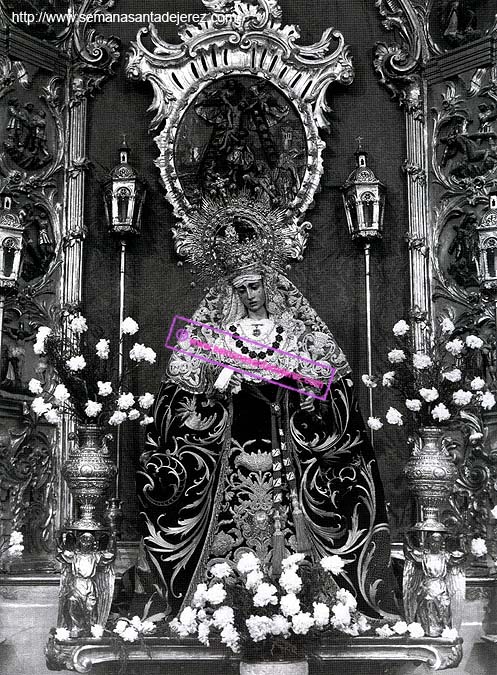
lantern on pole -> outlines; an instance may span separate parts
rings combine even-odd
[[[479,250],[478,271],[479,279],[482,290],[488,291],[492,291],[497,295],[497,194],[490,194],[489,197],[488,207],[481,218],[477,228],[478,232],[478,246]]]
[[[372,241],[381,239],[382,233],[386,188],[377,178],[367,162],[368,154],[362,147],[362,138],[357,137],[358,145],[355,153],[356,161],[356,166],[347,179],[342,187],[342,193],[348,227],[353,240],[360,240],[364,248],[367,333],[367,349],[368,375],[372,375],[371,303],[370,280],[370,247]],[[372,389],[369,387],[369,415],[373,417],[373,398]],[[371,438],[373,438],[373,433],[371,429]]]
[[[129,161],[130,149],[123,134],[122,144],[119,149],[119,163],[111,170],[108,178],[104,183],[104,198],[107,223],[110,234],[117,237],[120,242],[120,272],[119,315],[120,339],[118,361],[118,377],[121,378],[123,371],[122,325],[124,318],[126,251],[128,238],[141,234],[142,213],[146,192],[146,185]],[[119,497],[120,453],[120,430],[118,426],[116,443],[117,451],[117,479],[116,490]]]
[[[18,214],[12,210],[12,200],[10,196],[4,195],[0,195],[0,364],[1,360],[3,335],[3,316],[4,312],[5,296],[7,292],[17,289],[22,260],[23,242],[23,231],[24,227]]]

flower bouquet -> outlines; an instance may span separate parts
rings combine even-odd
[[[462,339],[451,320],[444,317],[434,330],[426,324],[426,337],[427,347],[423,350],[415,350],[412,327],[404,320],[399,321],[392,327],[396,345],[386,356],[394,369],[387,372],[381,377],[362,376],[363,383],[369,388],[376,388],[380,380],[383,387],[391,388],[401,393],[405,410],[412,415],[417,428],[442,425],[460,420],[461,411],[469,409],[490,410],[495,406],[496,400],[484,381],[478,374],[478,356],[484,346],[483,339],[471,334]],[[390,406],[385,416],[387,424],[400,426],[404,425],[404,411]],[[369,417],[367,426],[376,431],[384,425],[380,417]]]
[[[327,556],[318,563],[310,563],[301,552],[291,555],[283,561],[283,570],[277,582],[265,574],[262,563],[252,551],[241,555],[237,563],[225,562],[213,564],[207,572],[207,582],[198,584],[191,602],[169,625],[171,630],[181,637],[196,636],[202,644],[209,646],[211,637],[215,636],[235,653],[241,652],[243,658],[248,660],[303,659],[307,649],[324,637],[357,636],[368,633],[386,637],[408,634],[412,637],[421,637],[425,634],[418,623],[409,625],[399,620],[391,627],[383,620],[370,619],[357,610],[357,602],[351,592],[338,586],[334,577],[342,572],[345,563],[338,555]]]
[[[17,531],[12,531],[9,536],[7,535],[0,537],[0,571],[9,571],[12,560],[21,556],[24,549],[22,532]]]
[[[128,352],[130,363],[120,376],[115,368],[111,367],[110,350],[110,340],[89,330],[86,319],[78,312],[67,309],[56,312],[55,328],[41,326],[38,331],[34,348],[35,353],[42,358],[37,371],[43,379],[32,378],[28,385],[30,392],[36,395],[31,405],[33,412],[52,424],[58,424],[62,412],[75,417],[79,424],[88,424],[117,426],[126,420],[140,420],[140,425],[147,425],[154,420],[146,414],[154,401],[154,396],[147,392],[137,398],[128,389],[128,380],[131,373],[141,363],[155,364],[156,353],[150,348],[136,342]],[[138,332],[140,326],[129,316],[122,323],[119,350],[123,350],[125,340]],[[60,383],[52,387],[46,375],[48,368],[55,372]]]

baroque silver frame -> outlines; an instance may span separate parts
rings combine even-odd
[[[348,49],[340,32],[329,27],[318,42],[308,46],[298,46],[299,30],[295,25],[281,25],[281,9],[275,0],[259,0],[255,3],[202,0],[208,8],[215,6],[215,11],[204,14],[199,24],[186,26],[179,31],[180,45],[162,41],[153,25],[140,30],[128,53],[126,72],[130,79],[150,82],[155,93],[150,109],[156,114],[150,125],[152,132],[165,125],[155,139],[160,153],[156,162],[176,217],[182,221],[173,232],[177,254],[193,246],[190,236],[190,226],[195,220],[196,207],[189,202],[180,184],[174,161],[174,143],[181,120],[192,102],[207,85],[228,75],[250,75],[270,82],[295,106],[305,130],[308,156],[306,171],[297,194],[286,210],[288,258],[301,259],[306,245],[310,224],[302,221],[306,211],[311,205],[323,171],[322,154],[325,144],[318,131],[328,128],[326,94],[329,85],[334,82],[351,84],[354,73]],[[147,36],[151,44],[150,48],[144,43]]]

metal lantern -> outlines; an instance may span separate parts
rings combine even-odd
[[[386,190],[384,185],[377,179],[374,173],[367,165],[368,154],[362,147],[362,139],[358,138],[358,147],[355,153],[356,161],[356,166],[342,187],[342,191],[348,226],[353,239],[359,238],[368,239],[381,238],[382,231],[385,197]]]
[[[6,290],[17,286],[20,273],[23,244],[23,231],[24,227],[18,214],[11,211],[12,204],[11,197],[7,196],[0,196],[0,202],[1,206],[0,215],[0,293]]]
[[[120,163],[111,170],[109,179],[105,182],[105,204],[107,221],[110,232],[122,238],[128,235],[140,234],[142,211],[146,191],[144,181],[139,178],[137,172],[129,163],[129,157],[130,149],[124,137],[119,151],[120,155]]]
[[[488,208],[483,215],[478,226],[479,250],[479,258],[478,269],[480,282],[482,289],[488,290],[497,291],[497,194],[491,194],[489,197],[489,203]]]

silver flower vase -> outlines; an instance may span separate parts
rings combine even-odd
[[[457,475],[457,471],[452,458],[444,446],[443,441],[445,430],[440,427],[424,427],[419,430],[420,442],[416,444],[411,456],[404,470],[410,491],[414,494],[420,508],[421,520],[416,526],[419,530],[421,524],[426,529],[437,529],[441,526],[440,519],[440,511],[452,492]]]
[[[80,509],[79,518],[71,524],[71,528],[88,530],[105,529],[96,516],[97,504],[104,498],[116,475],[117,469],[113,461],[109,457],[104,432],[101,426],[89,424],[77,424],[77,437],[70,452],[69,457],[64,463],[62,469],[62,474],[75,500],[79,505]]]

